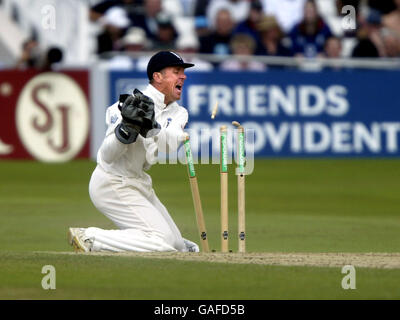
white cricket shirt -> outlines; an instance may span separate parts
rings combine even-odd
[[[119,176],[139,178],[144,176],[144,170],[148,170],[157,160],[158,151],[163,152],[169,152],[177,150],[180,144],[185,139],[184,128],[188,120],[188,113],[186,109],[180,106],[175,102],[165,105],[164,100],[164,94],[160,92],[150,84],[149,84],[142,93],[153,99],[155,106],[155,120],[160,124],[161,128],[160,132],[156,136],[149,138],[144,138],[139,134],[137,140],[131,144],[122,144],[116,137],[114,131],[118,124],[121,122],[122,118],[117,102],[107,108],[106,115],[106,119],[107,129],[105,138],[97,154],[97,163],[108,173]]]

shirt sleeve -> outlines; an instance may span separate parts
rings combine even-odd
[[[182,142],[184,141],[185,137],[184,129],[188,121],[188,112],[182,108],[176,118],[171,121],[166,127],[161,129],[158,135],[154,137],[154,141],[156,142],[158,150],[161,152],[167,153],[176,151]]]
[[[176,151],[184,140],[186,136],[184,129],[188,121],[188,114],[187,109],[181,108],[178,115],[165,127],[163,127],[157,135],[151,138],[147,138],[144,143],[146,151],[146,160],[145,171],[151,165],[156,163],[158,159],[158,152],[165,153],[165,154]]]
[[[113,162],[123,155],[127,150],[127,146],[119,141],[116,137],[114,132],[116,127],[120,123],[122,118],[116,104],[107,109],[106,114],[106,122],[107,128],[105,138],[99,150],[99,155],[105,162],[109,164]]]

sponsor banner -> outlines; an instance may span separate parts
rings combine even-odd
[[[0,119],[0,158],[13,159],[33,158],[45,162],[63,162],[75,158],[89,158],[89,137],[90,115],[88,96],[88,71],[80,71],[46,72],[41,73],[33,71],[5,70],[0,72],[0,103],[2,110],[2,115]]]
[[[233,129],[231,122],[238,121],[252,137],[251,141],[255,156],[284,157],[294,156],[299,157],[400,157],[399,143],[400,121],[400,92],[398,88],[399,71],[352,70],[314,72],[286,71],[275,70],[262,73],[240,72],[214,72],[210,73],[188,72],[180,104],[187,108],[189,115],[188,127],[191,131],[191,137],[196,134],[196,144],[192,143],[193,153],[202,148],[198,141],[207,144],[211,138],[204,132],[217,129],[222,125],[227,125]],[[148,84],[146,73],[120,72],[110,72],[110,105],[118,99],[119,94],[131,92],[135,87],[142,89]],[[218,112],[214,120],[211,119],[212,110],[218,101]],[[218,148],[218,144],[213,144],[213,148]]]

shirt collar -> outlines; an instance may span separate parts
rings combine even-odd
[[[154,101],[156,106],[161,109],[165,109],[167,105],[164,102],[165,96],[162,92],[158,91],[155,87],[150,84],[149,83],[146,89],[146,90]]]
[[[176,101],[172,102],[171,103],[167,105],[164,103],[165,99],[165,95],[150,84],[149,83],[145,90],[148,96],[149,95],[154,100],[156,107],[162,110],[166,109],[169,106],[171,106],[178,103]]]

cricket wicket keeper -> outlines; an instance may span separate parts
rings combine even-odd
[[[97,155],[97,165],[90,179],[89,188],[90,197],[96,208],[112,221],[119,228],[115,230],[104,230],[96,227],[82,228],[69,228],[68,235],[69,242],[77,252],[102,251],[120,252],[127,251],[145,252],[165,251],[198,252],[199,248],[196,244],[182,237],[180,232],[170,215],[153,190],[151,177],[145,172],[156,162],[158,152],[176,151],[179,146],[187,137],[184,128],[188,120],[188,111],[175,102],[181,98],[182,90],[186,77],[184,70],[195,65],[183,61],[178,54],[168,51],[161,51],[152,56],[147,67],[149,83],[143,93],[135,89],[132,95],[121,95],[119,100],[107,109],[106,116],[107,132]]]

